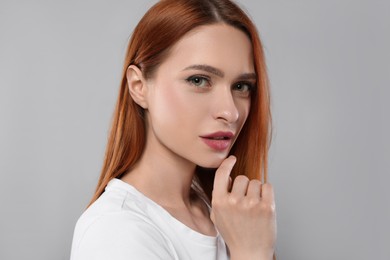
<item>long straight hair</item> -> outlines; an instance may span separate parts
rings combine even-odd
[[[126,72],[129,65],[136,65],[142,72],[146,79],[152,78],[154,73],[158,67],[167,56],[171,47],[188,32],[199,26],[220,23],[228,24],[244,32],[249,38],[252,45],[254,66],[257,77],[257,85],[251,96],[251,106],[249,114],[240,134],[230,152],[237,157],[237,162],[231,173],[232,179],[240,174],[244,174],[250,179],[258,179],[267,182],[267,168],[268,150],[270,141],[271,123],[269,86],[263,49],[256,27],[247,15],[234,3],[228,0],[162,0],[149,9],[137,25],[130,40],[125,58],[119,95],[117,101],[105,155],[104,163],[95,193],[90,203],[91,205],[104,191],[105,187],[112,178],[119,178],[129,172],[142,155],[146,140],[145,121],[143,109],[133,101],[129,93],[126,76]],[[194,178],[197,185],[210,201],[215,170],[204,169],[198,167]]]

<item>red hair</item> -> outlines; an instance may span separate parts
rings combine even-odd
[[[267,163],[271,121],[269,87],[263,48],[255,26],[246,14],[235,4],[228,0],[162,0],[153,6],[143,17],[135,29],[130,40],[125,59],[122,75],[122,80],[106,151],[103,167],[97,187],[91,203],[95,201],[103,192],[108,182],[114,178],[119,178],[129,171],[140,158],[145,147],[146,135],[143,109],[133,101],[129,93],[126,76],[127,67],[132,64],[138,66],[146,79],[152,78],[155,71],[169,53],[170,48],[182,37],[187,33],[198,26],[219,23],[224,23],[235,27],[244,32],[249,38],[252,44],[254,65],[257,78],[257,86],[251,96],[251,108],[245,124],[230,153],[237,157],[237,162],[231,174],[233,179],[239,174],[244,174],[251,179],[258,179],[267,182]],[[208,170],[198,167],[195,179],[210,200],[214,176],[213,172],[203,173]]]

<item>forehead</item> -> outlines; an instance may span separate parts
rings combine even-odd
[[[171,49],[166,59],[161,65],[161,70],[168,69],[182,69],[194,64],[206,64],[217,68],[221,70],[227,75],[231,74],[233,76],[237,74],[254,72],[252,45],[247,35],[240,30],[232,26],[220,23],[211,25],[199,26],[182,37]]]

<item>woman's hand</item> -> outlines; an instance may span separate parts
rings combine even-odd
[[[245,176],[241,175],[236,177],[229,193],[229,189],[231,182],[230,173],[236,161],[235,156],[231,156],[224,160],[216,172],[213,191],[211,219],[226,243],[230,251],[231,259],[272,259],[276,238],[276,216],[273,189],[269,183],[263,184],[258,180],[250,180]]]

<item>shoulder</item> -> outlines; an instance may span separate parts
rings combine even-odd
[[[151,220],[143,209],[137,205],[137,199],[132,197],[129,201],[129,195],[108,192],[89,208],[85,211],[76,224],[73,240],[71,256],[71,260],[95,259],[93,260],[108,259],[118,260],[131,258],[138,259],[176,259],[174,248],[169,240]]]
[[[173,248],[170,244],[169,240],[152,224],[141,219],[124,213],[114,213],[100,216],[86,227],[80,227],[76,226],[76,231],[79,227],[81,232],[75,240],[72,249],[72,257],[75,253],[73,260],[90,259],[128,259],[129,256],[141,259],[174,259],[174,255]]]

